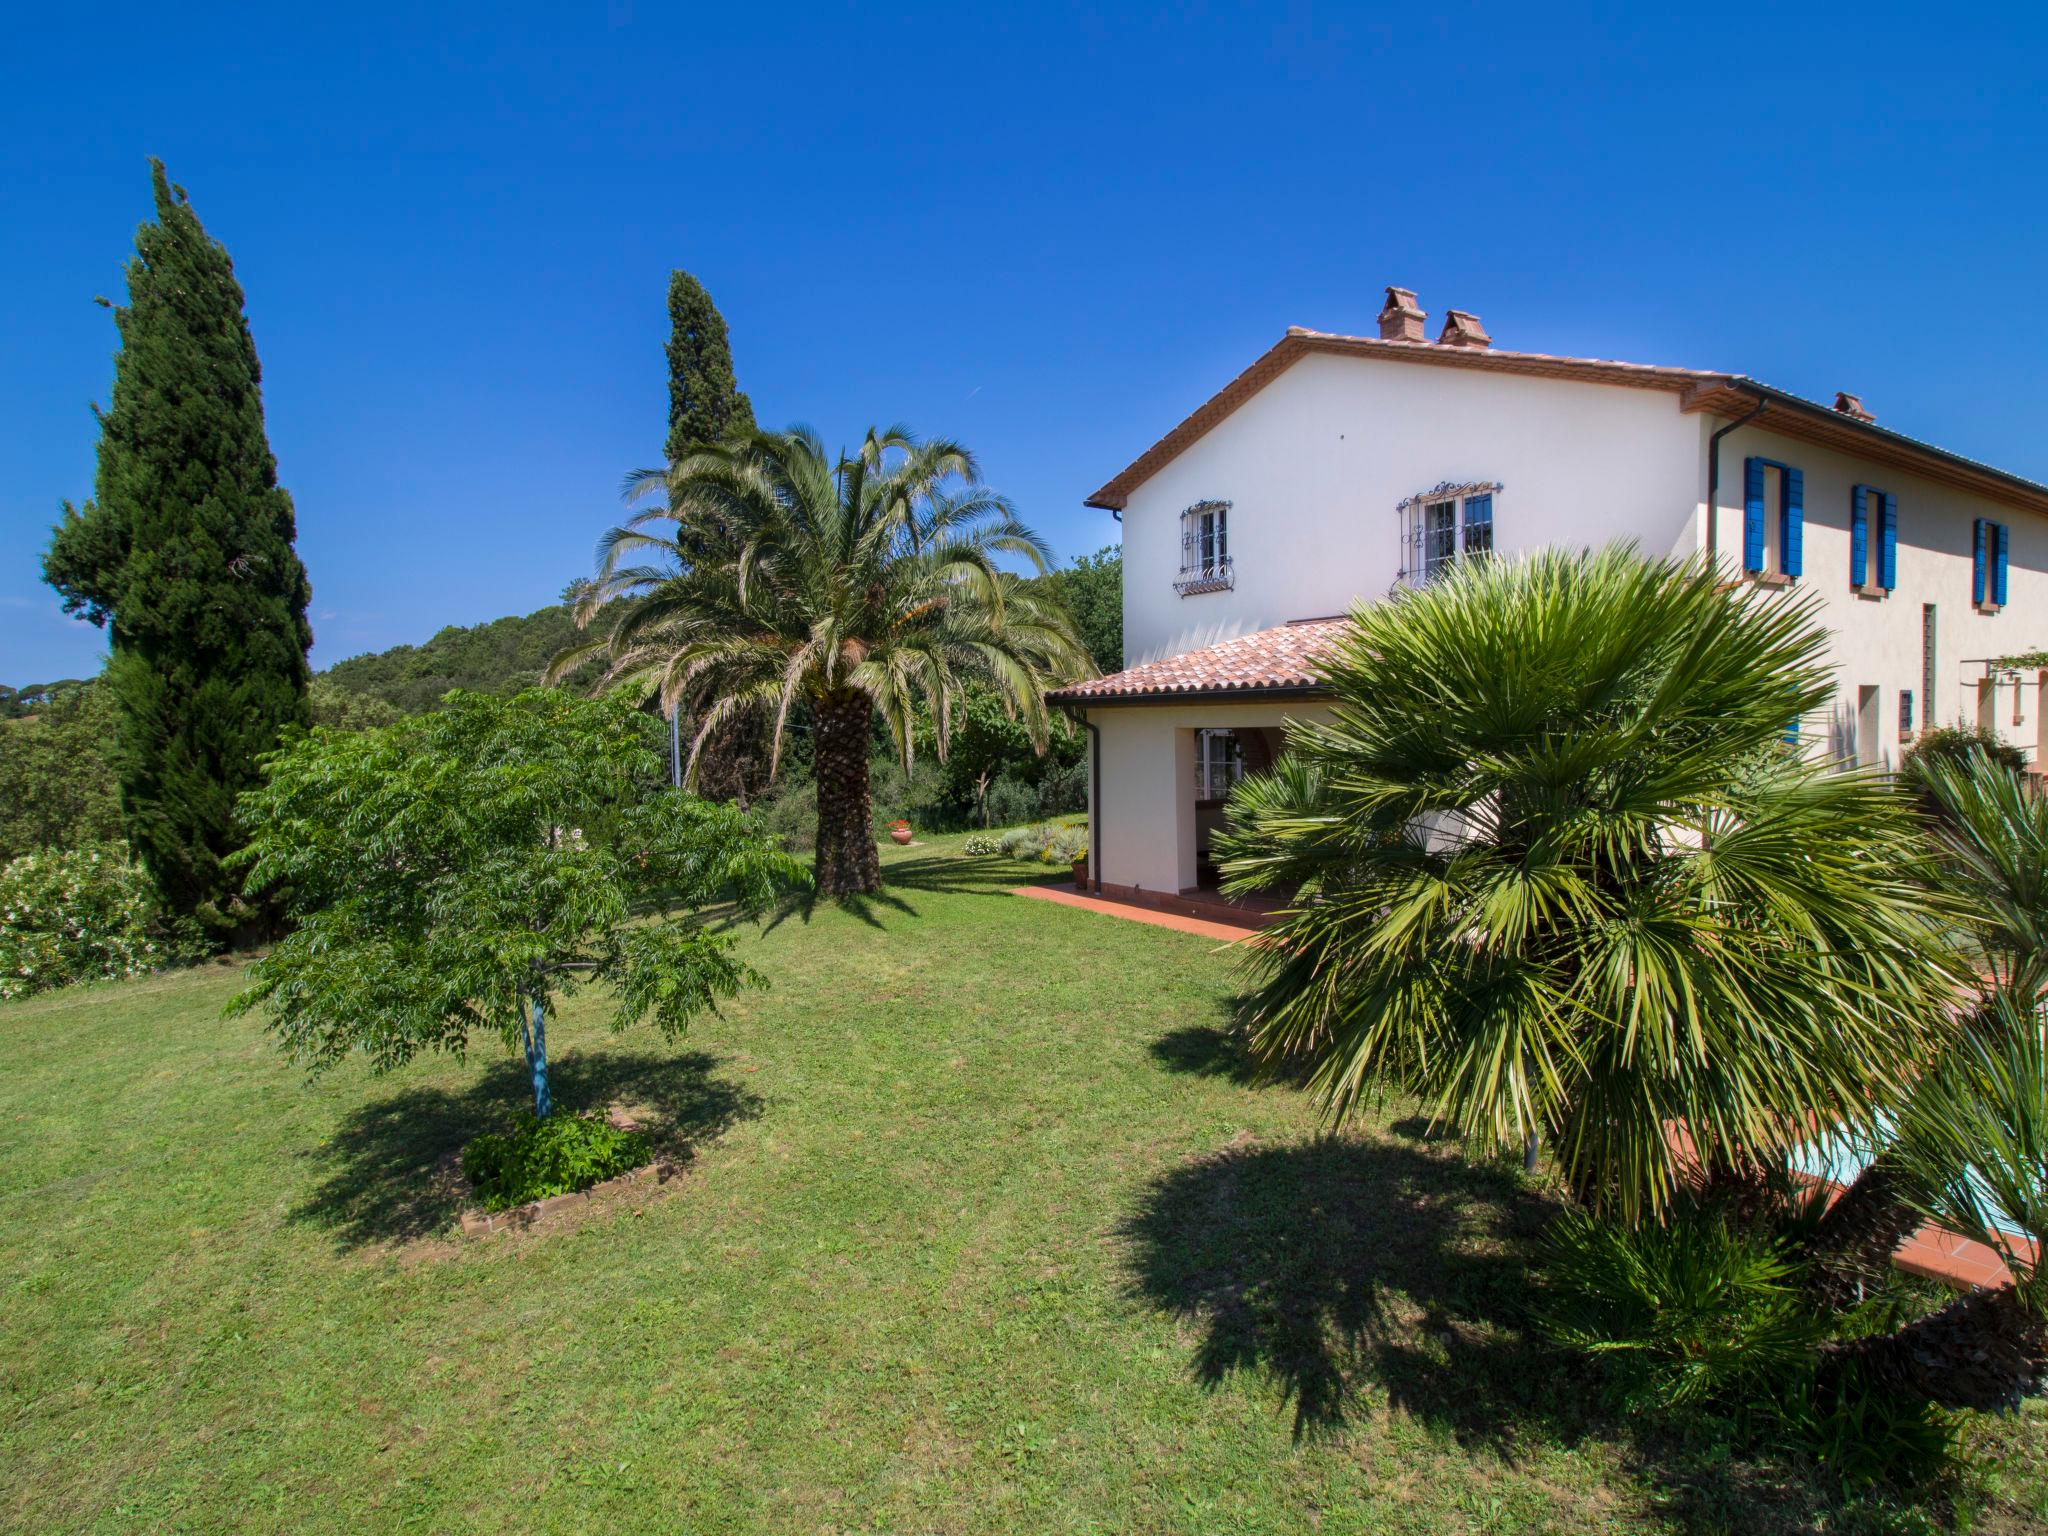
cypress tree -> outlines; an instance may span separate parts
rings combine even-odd
[[[142,224],[126,271],[129,303],[113,309],[120,339],[110,407],[102,413],[94,497],[82,510],[67,506],[44,559],[44,575],[72,611],[111,631],[107,681],[117,705],[115,755],[124,830],[171,912],[196,916],[220,933],[259,919],[235,896],[240,882],[221,863],[240,843],[234,817],[235,797],[257,780],[257,758],[276,744],[284,726],[308,722],[309,580],[294,550],[295,518],[266,438],[260,394],[260,369],[229,255],[204,231],[186,196],[151,159],[156,222]]]
[[[756,424],[748,397],[738,390],[726,324],[704,287],[690,274],[679,269],[672,272],[668,296],[671,333],[668,348],[670,404],[666,459],[672,465],[700,445],[717,443],[733,431],[752,431]]]

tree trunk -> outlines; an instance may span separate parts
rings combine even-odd
[[[530,1003],[530,1019],[525,1032],[525,1043],[534,1096],[536,1118],[546,1119],[552,1111],[552,1100],[546,1047],[544,1006],[537,997]]]
[[[849,692],[817,700],[815,715],[815,765],[817,796],[817,835],[814,867],[818,892],[830,896],[879,893],[881,886],[879,856],[873,833],[868,764],[870,705],[865,695]]]
[[[1858,1303],[1865,1289],[1886,1279],[1894,1253],[1923,1220],[1906,1202],[1906,1190],[1897,1174],[1882,1156],[1874,1160],[1831,1205],[1816,1229],[1810,1250],[1813,1260],[1808,1286],[1823,1304],[1838,1311]]]
[[[2011,1286],[1973,1291],[1896,1332],[1862,1338],[1840,1345],[1834,1352],[1838,1360],[1861,1360],[1878,1387],[1901,1396],[1928,1400],[1946,1408],[1998,1412],[2016,1410],[2022,1399],[2039,1391],[2048,1368],[2048,1328],[2020,1304]]]

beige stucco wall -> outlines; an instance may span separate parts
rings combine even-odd
[[[1328,708],[1309,701],[1259,705],[1221,704],[1139,704],[1090,709],[1088,718],[1100,731],[1102,805],[1090,804],[1091,825],[1099,829],[1094,874],[1099,880],[1169,895],[1196,884],[1195,731],[1205,728],[1283,727],[1289,719],[1327,719]]]

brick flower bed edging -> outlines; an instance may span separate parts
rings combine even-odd
[[[657,1160],[578,1191],[573,1191],[499,1211],[491,1211],[476,1207],[464,1208],[460,1214],[460,1228],[465,1236],[478,1237],[516,1228],[528,1228],[547,1217],[607,1195],[624,1191],[635,1184],[651,1178],[664,1182],[673,1168],[668,1162]]]

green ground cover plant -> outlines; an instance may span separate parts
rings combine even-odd
[[[484,1133],[472,1139],[463,1150],[462,1169],[487,1209],[495,1211],[587,1188],[649,1162],[654,1147],[650,1135],[613,1125],[604,1115],[557,1113],[541,1120],[524,1111],[507,1130]]]

